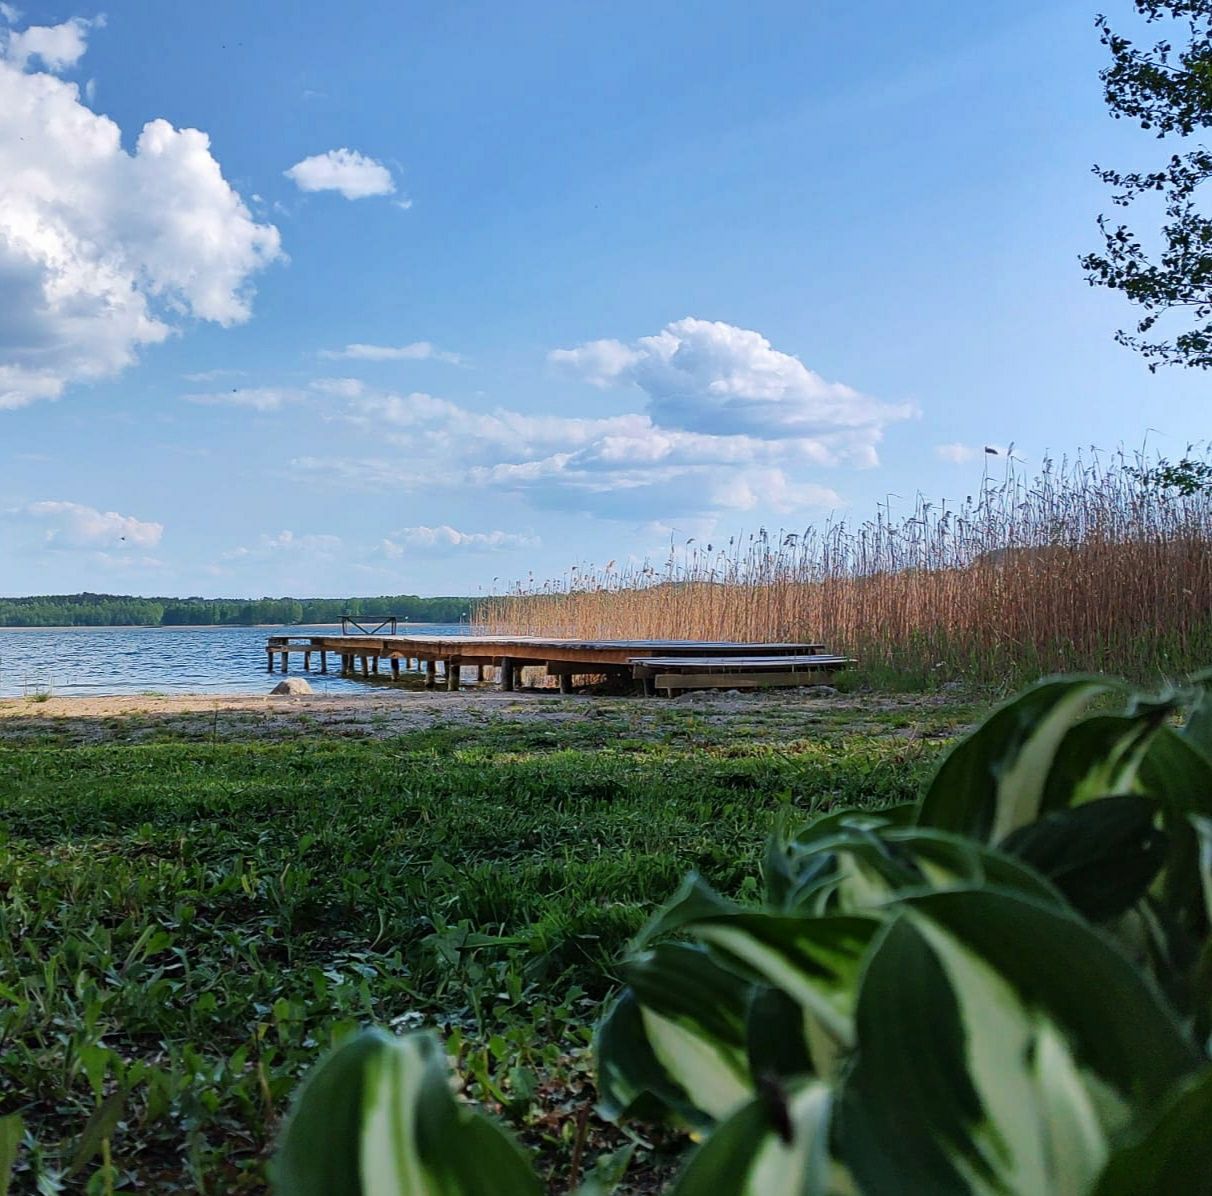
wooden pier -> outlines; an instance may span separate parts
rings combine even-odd
[[[270,636],[266,646],[268,672],[274,672],[276,656],[282,673],[289,671],[290,656],[301,655],[304,670],[309,672],[315,657],[321,674],[329,673],[329,657],[342,676],[380,676],[383,664],[395,680],[405,671],[422,674],[427,690],[439,687],[439,666],[442,686],[451,692],[460,689],[465,669],[474,669],[476,682],[494,681],[504,691],[515,691],[521,668],[537,666],[558,679],[560,693],[572,693],[576,676],[628,678],[644,693],[676,694],[691,689],[802,685],[823,682],[853,661],[826,652],[823,644],[764,644],[670,640],[581,640],[534,637],[464,636],[443,637],[366,634]]]

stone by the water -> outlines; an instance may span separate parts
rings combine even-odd
[[[272,689],[271,695],[287,695],[310,694],[314,691],[306,680],[300,679],[287,679],[282,681]]]

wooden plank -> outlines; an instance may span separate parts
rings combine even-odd
[[[577,674],[620,674],[625,675],[631,671],[628,666],[612,664],[588,664],[580,662],[547,661],[546,666],[547,675],[554,676]]]
[[[838,667],[854,662],[848,658],[834,655],[805,655],[799,656],[709,657],[683,658],[632,658],[632,668],[650,671],[677,671],[739,669],[753,670],[772,669]]]
[[[833,674],[827,672],[814,674],[799,672],[783,673],[747,673],[704,675],[679,673],[656,674],[652,681],[657,689],[678,690],[717,688],[729,689],[733,688],[800,687],[822,683],[822,677],[827,678]]]

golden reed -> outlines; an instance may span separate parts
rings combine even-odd
[[[761,530],[720,544],[688,542],[672,548],[664,563],[573,567],[561,580],[521,585],[478,602],[475,621],[483,632],[598,638],[683,638],[756,642],[816,641],[856,657],[872,679],[920,684],[956,678],[1009,685],[1050,672],[1081,670],[1122,673],[1140,681],[1179,676],[1212,663],[1212,489],[1186,494],[1161,482],[1142,456],[1092,454],[1044,462],[1036,477],[1024,476],[1010,460],[1000,480],[986,475],[978,492],[952,508],[918,499],[912,514],[897,519],[887,509],[856,527],[841,521],[798,532]]]

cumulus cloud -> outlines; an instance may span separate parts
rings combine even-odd
[[[338,488],[420,491],[458,487],[519,496],[530,506],[635,522],[676,516],[680,523],[740,512],[760,518],[837,510],[846,502],[823,471],[877,464],[876,449],[888,424],[915,414],[911,407],[886,404],[843,384],[826,381],[757,333],[723,324],[687,318],[631,345],[605,339],[550,354],[552,363],[596,384],[633,386],[647,397],[642,410],[606,415],[528,413],[501,407],[484,410],[425,392],[401,393],[376,388],[358,379],[320,379],[311,386],[336,400],[327,413],[360,429],[376,443],[373,457],[296,458],[292,470]],[[394,444],[401,451],[395,459],[385,450]]]
[[[632,383],[646,394],[653,421],[662,427],[712,435],[746,435],[769,439],[813,438],[832,445],[838,456],[860,464],[876,464],[875,448],[887,423],[912,415],[912,407],[883,404],[842,383],[828,382],[791,355],[776,350],[762,334],[725,323],[689,317],[669,324],[657,335],[643,337],[630,346],[614,340],[595,340],[573,349],[554,350],[548,360],[598,386]]]
[[[118,125],[84,105],[78,87],[53,73],[79,63],[91,23],[73,20],[61,26],[8,30],[0,43],[0,295],[0,410],[59,396],[68,384],[111,376],[132,363],[140,347],[165,340],[187,316],[227,326],[247,320],[251,313],[251,275],[281,255],[279,236],[274,226],[258,223],[224,177],[203,131],[176,128],[162,118],[146,123],[128,154]]]
[[[753,511],[763,506],[774,513],[838,508],[844,502],[833,488],[802,478],[803,470],[832,462],[830,451],[813,440],[765,440],[749,436],[715,436],[656,427],[649,415],[634,413],[594,418],[528,414],[501,408],[480,412],[426,393],[399,394],[374,390],[355,379],[327,379],[313,385],[345,401],[344,418],[384,443],[398,444],[402,458],[296,458],[290,465],[295,472],[346,489],[421,491],[456,486],[519,494],[540,509],[582,510],[599,516],[632,520],[659,512]]]
[[[301,402],[308,396],[300,389],[272,387],[246,387],[221,391],[187,394],[182,397],[184,401],[200,405],[241,407],[261,412],[275,411],[289,405]]]
[[[389,558],[398,558],[407,555],[436,555],[451,552],[489,552],[513,549],[525,549],[539,547],[542,541],[535,536],[496,530],[485,532],[463,532],[448,525],[422,526],[404,528],[392,533],[382,541],[380,548]]]
[[[92,20],[72,18],[56,26],[33,26],[21,31],[10,31],[6,35],[0,34],[4,57],[18,67],[24,67],[36,58],[45,69],[56,73],[74,67],[86,51],[88,33],[91,28],[104,26],[105,17],[99,16]],[[20,18],[17,10],[5,5],[4,17],[11,24]]]
[[[356,343],[347,345],[342,350],[322,350],[319,356],[331,359],[344,359],[374,361],[421,360],[434,360],[452,364],[461,364],[462,358],[457,354],[440,350],[428,341],[420,341],[400,346],[386,346]]]
[[[10,513],[45,525],[44,544],[56,548],[113,549],[149,549],[158,545],[163,534],[163,525],[110,511],[103,512],[89,506],[67,501],[41,501],[28,504]]]
[[[305,158],[284,172],[303,192],[336,191],[349,200],[393,194],[396,189],[394,180],[389,169],[377,160],[346,148],[340,148]]]

